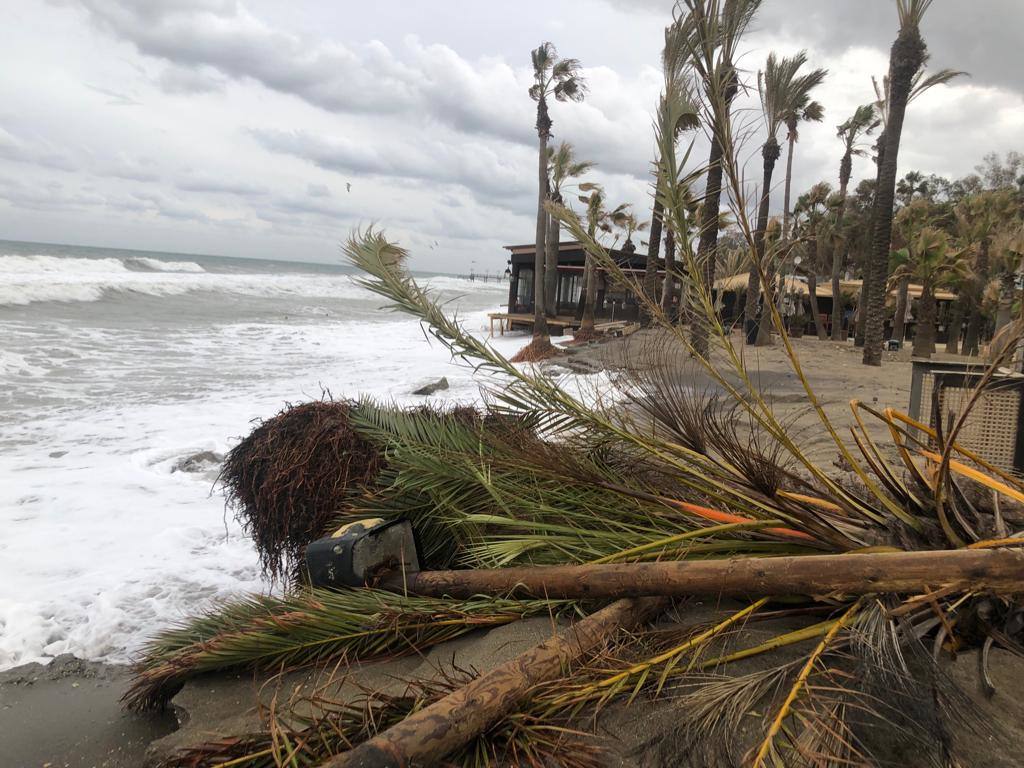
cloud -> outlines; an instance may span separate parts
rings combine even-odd
[[[79,167],[68,155],[65,151],[54,148],[42,138],[27,138],[15,135],[0,124],[0,158],[15,162],[35,165],[47,168],[70,172],[76,171]]]
[[[264,186],[238,181],[228,180],[206,176],[196,176],[180,180],[174,185],[179,189],[186,192],[193,192],[236,195],[246,197],[267,195],[268,191]]]
[[[251,129],[250,134],[267,150],[300,158],[320,168],[346,176],[357,174],[439,185],[456,184],[469,190],[480,199],[516,200],[531,196],[534,182],[528,151],[515,147],[502,148],[478,142],[451,143],[439,140],[389,142],[378,136],[372,143],[339,136],[323,137],[299,130],[283,131],[264,129]]]
[[[215,72],[203,67],[185,67],[172,64],[164,68],[156,80],[158,87],[165,93],[173,95],[186,95],[216,93],[223,92],[227,83],[226,79]]]
[[[323,198],[332,196],[331,190],[324,184],[319,184],[309,183],[307,186],[307,193],[310,197]]]

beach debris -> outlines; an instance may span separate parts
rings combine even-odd
[[[536,686],[561,676],[568,665],[596,648],[605,644],[620,631],[627,631],[652,619],[669,605],[667,600],[645,598],[619,600],[578,621],[558,636],[551,638],[477,678],[350,750],[322,763],[320,768],[368,768],[380,766],[433,765],[475,737],[500,717],[510,712],[525,699]]]
[[[441,378],[418,388],[412,391],[412,395],[427,396],[432,395],[440,391],[449,389],[449,383],[446,377],[441,377]]]
[[[218,467],[224,459],[223,455],[216,452],[207,450],[199,452],[183,458],[176,462],[171,469],[172,473],[179,472],[194,473],[203,472]]]
[[[350,416],[354,402],[325,399],[284,408],[279,414],[259,424],[251,433],[228,452],[218,482],[226,497],[226,502],[256,546],[264,574],[273,579],[295,579],[307,545],[332,530],[339,511],[350,497],[375,479],[384,461],[379,449],[352,427]]]
[[[310,545],[307,555],[314,586],[349,587],[373,586],[423,596],[461,598],[483,595],[577,599],[658,596],[719,596],[852,595],[926,592],[930,587],[1011,594],[1024,590],[1024,552],[1015,550],[979,549],[800,556],[763,559],[744,557],[717,560],[547,566],[419,571],[411,526],[400,520],[384,523],[379,520],[349,524],[344,531]]]

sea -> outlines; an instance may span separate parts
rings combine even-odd
[[[350,270],[339,264],[316,264],[0,241],[0,670],[69,652],[85,659],[119,663],[135,658],[149,634],[232,594],[279,589],[261,579],[254,550],[214,487],[219,456],[253,428],[255,419],[271,417],[285,406],[332,394],[336,399],[366,395],[405,404],[425,402],[411,390],[445,376],[450,386],[429,400],[465,403],[481,399],[480,382],[439,343],[429,341],[417,320],[381,308],[387,302],[357,285]],[[461,317],[468,331],[486,337],[486,315],[507,302],[507,283],[422,274],[419,279]],[[511,353],[525,342],[523,337],[507,336],[493,341],[501,352]]]

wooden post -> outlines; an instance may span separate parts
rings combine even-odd
[[[576,623],[559,636],[553,637],[479,677],[358,746],[322,764],[320,768],[399,768],[434,765],[444,757],[470,741],[524,700],[535,685],[557,678],[564,673],[568,664],[582,655],[599,647],[621,629],[629,629],[653,618],[669,605],[666,599],[649,598],[619,600]]]
[[[911,593],[943,586],[1013,593],[1024,592],[1024,551],[1007,549],[997,550],[956,550],[754,558],[748,557],[716,560],[559,566],[538,566],[474,570],[430,571],[407,575],[407,583],[390,585],[396,589],[427,596],[465,598],[480,594],[524,597],[577,598],[614,598],[656,596],[818,595],[836,593],[856,595],[880,592]]]

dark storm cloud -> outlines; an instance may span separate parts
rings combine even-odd
[[[195,0],[184,4],[143,0],[79,0],[97,26],[135,45],[141,53],[169,61],[177,67],[162,76],[164,88],[196,92],[206,85],[196,72],[204,67],[239,80],[251,79],[270,89],[289,94],[331,112],[362,114],[414,113],[470,133],[486,134],[519,141],[530,140],[529,122],[515,119],[529,113],[529,103],[515,106],[493,100],[496,92],[516,83],[513,71],[502,63],[475,69],[445,46],[425,46],[409,41],[409,62],[399,60],[384,44],[374,41],[354,48],[333,42],[311,43],[296,35],[276,30],[249,13],[241,4]]]
[[[931,4],[922,23],[922,31],[931,55],[931,67],[947,67],[970,72],[977,82],[1024,92],[1024,67],[1020,66],[1021,33],[1024,28],[1024,3],[1019,0],[944,0]],[[822,53],[837,54],[851,47],[873,47],[887,52],[896,36],[898,21],[895,3],[890,0],[787,0],[787,2],[764,2],[750,31],[759,32],[778,38],[803,41]],[[648,11],[669,19],[674,3],[670,0],[605,0],[614,7]]]

